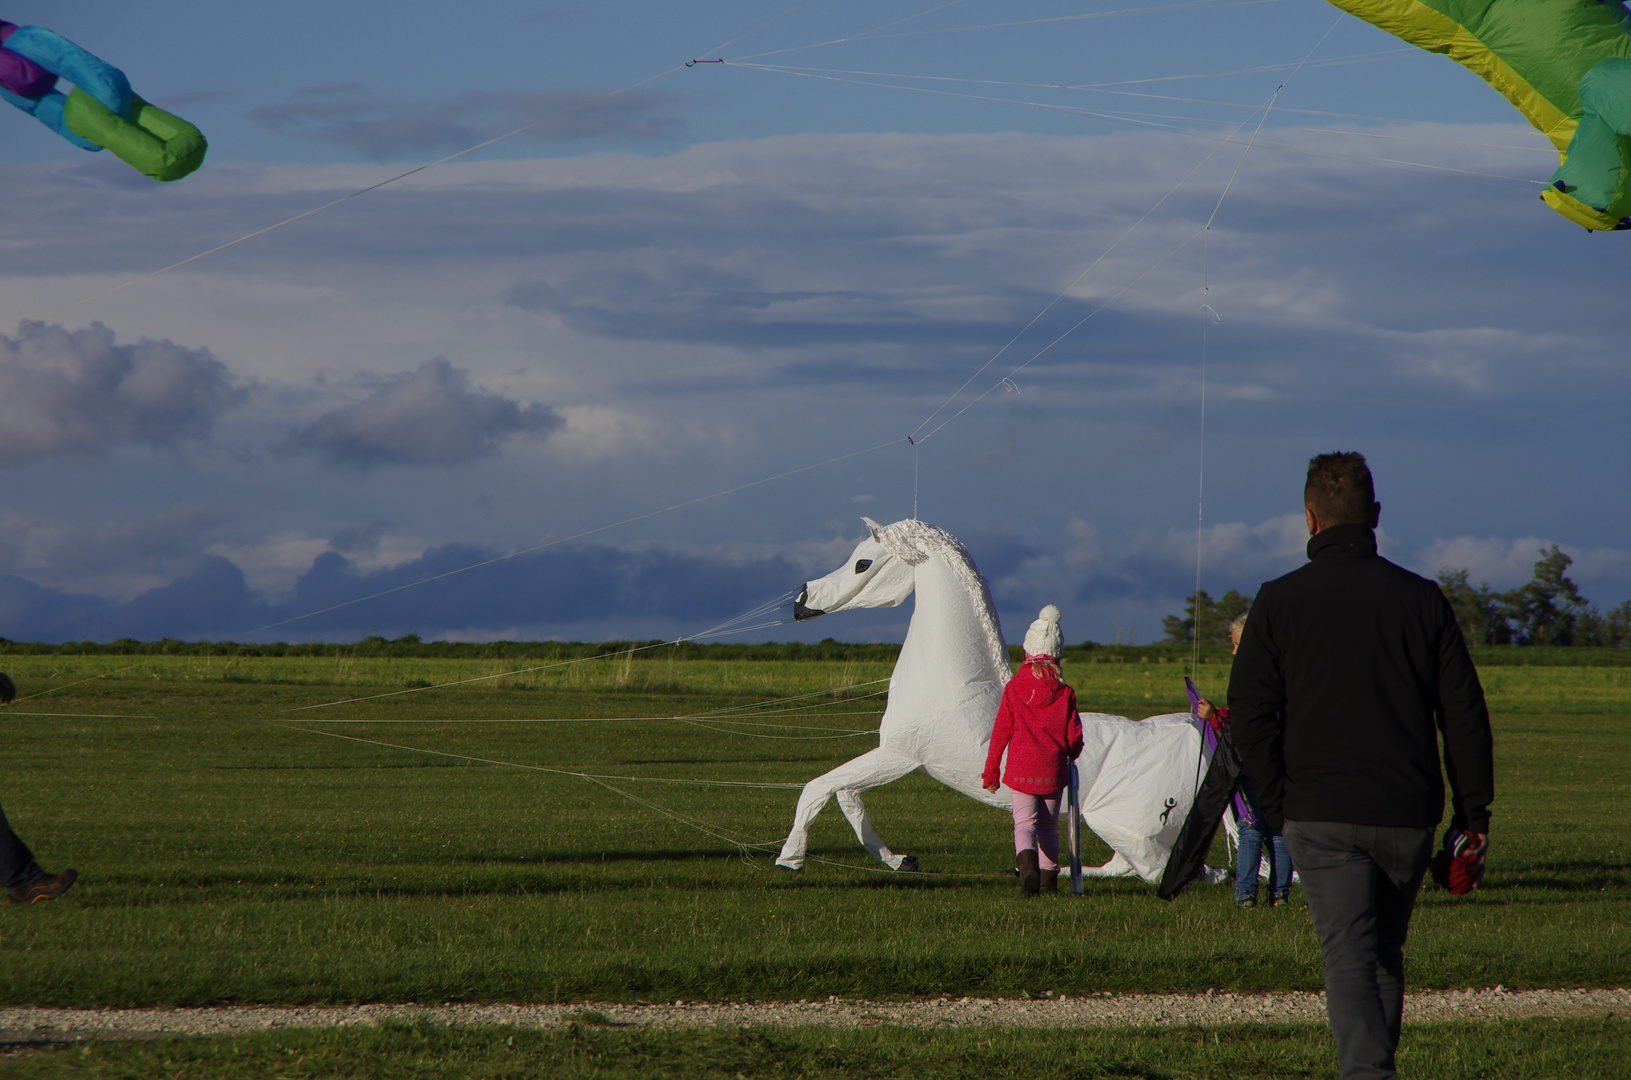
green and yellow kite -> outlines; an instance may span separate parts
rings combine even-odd
[[[1479,75],[1500,92],[1560,150],[1561,164],[1541,198],[1557,212],[1590,230],[1631,230],[1631,13],[1621,0],[1331,0],[1336,6],[1420,48],[1446,55]]]

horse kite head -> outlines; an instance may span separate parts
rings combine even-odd
[[[915,586],[914,567],[925,561],[928,555],[893,534],[899,525],[883,526],[869,518],[862,518],[871,534],[859,543],[846,563],[823,577],[807,582],[795,603],[795,618],[802,622],[828,613],[860,608],[880,608],[897,606],[910,596]]]

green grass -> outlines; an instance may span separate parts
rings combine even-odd
[[[888,663],[608,659],[301,713],[297,707],[511,670],[500,660],[54,656],[6,657],[24,697],[1,713],[9,743],[5,811],[50,868],[75,864],[85,877],[63,902],[0,912],[0,1003],[120,1006],[251,1002],[667,1000],[1155,991],[1318,989],[1321,969],[1305,911],[1236,911],[1227,888],[1194,887],[1168,906],[1140,881],[1089,882],[1087,896],[1023,902],[998,870],[1010,861],[1008,818],[916,774],[866,796],[881,834],[897,850],[918,855],[925,874],[879,873],[832,807],[814,829],[811,868],[797,877],[770,870],[770,851],[746,862],[730,841],[777,842],[789,823],[797,788],[685,786],[678,779],[797,785],[871,746],[879,700],[858,696],[789,703],[803,712],[719,720],[518,721],[692,715],[885,678]],[[1608,667],[1487,668],[1497,726],[1498,799],[1489,881],[1468,899],[1424,893],[1408,950],[1413,987],[1624,985],[1631,970],[1631,806],[1631,697]],[[1181,667],[1171,663],[1072,664],[1083,707],[1140,716],[1182,707]],[[327,738],[317,730],[459,755],[640,780],[589,780]],[[1228,669],[1204,665],[1206,689],[1221,687]],[[1093,862],[1109,853],[1089,837]]]
[[[634,1031],[575,1026],[559,1033],[495,1027],[472,1029],[393,1025],[378,1028],[274,1032],[226,1038],[139,1041],[19,1048],[0,1057],[0,1076],[25,1080],[206,1076],[238,1080],[320,1077],[551,1078],[862,1078],[933,1077],[940,1080],[1054,1077],[1216,1078],[1220,1080],[1334,1076],[1334,1052],[1323,1026],[1293,1025],[1158,1029],[973,1029],[924,1031],[884,1027],[864,1030],[731,1028],[677,1032]],[[1535,1021],[1407,1026],[1400,1051],[1400,1070],[1414,1080],[1528,1080],[1532,1078],[1626,1076],[1631,1020]]]

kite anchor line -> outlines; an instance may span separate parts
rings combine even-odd
[[[907,440],[912,452],[912,499],[913,507],[912,516],[913,520],[919,520],[918,512],[919,498],[919,448],[912,436],[908,435]]]
[[[1204,481],[1206,394],[1207,388],[1206,371],[1209,323],[1221,323],[1221,317],[1208,303],[1201,304],[1202,325],[1200,369],[1200,404],[1197,497],[1197,539],[1195,585],[1191,609],[1192,640],[1191,677],[1199,681],[1200,637],[1200,587],[1202,571],[1202,551],[1204,535]],[[1209,279],[1206,267],[1209,259],[1209,245],[1203,245],[1203,297],[1209,293]]]

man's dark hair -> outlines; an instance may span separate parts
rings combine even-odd
[[[1305,505],[1312,509],[1323,527],[1345,524],[1370,524],[1375,503],[1373,480],[1363,455],[1356,452],[1340,452],[1315,456],[1309,463],[1304,495]]]

